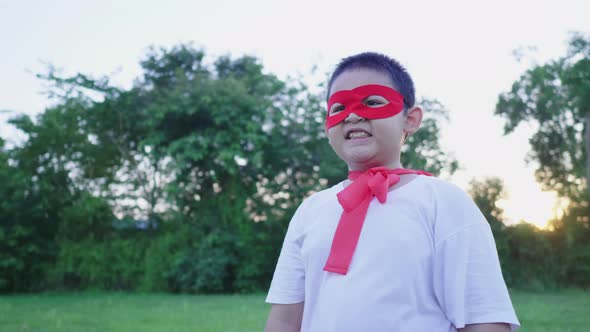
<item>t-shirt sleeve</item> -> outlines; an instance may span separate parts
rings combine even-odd
[[[283,244],[266,300],[267,303],[278,304],[289,304],[298,303],[304,301],[305,293],[305,271],[303,261],[301,255],[302,228],[301,221],[303,208],[303,204],[298,209],[290,222]]]
[[[437,222],[446,222],[453,226],[448,225],[440,227],[441,233],[435,239],[434,276],[434,286],[436,297],[449,320],[458,328],[462,328],[469,324],[488,323],[509,323],[514,332],[520,325],[517,318],[502,274],[496,247],[490,226],[470,197],[463,193],[454,196],[455,201],[447,206],[438,208]],[[457,200],[462,201],[459,205]]]

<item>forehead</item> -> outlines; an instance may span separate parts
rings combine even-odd
[[[339,91],[344,90],[351,90],[360,86],[372,84],[387,86],[395,89],[389,76],[379,71],[372,69],[359,68],[359,69],[348,70],[341,73],[333,82],[330,91],[330,96]]]

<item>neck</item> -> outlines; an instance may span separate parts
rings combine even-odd
[[[348,167],[349,172],[356,171],[364,172],[371,168],[376,167],[385,167],[390,169],[394,169],[401,168],[403,167],[400,161],[399,160],[386,164],[387,165],[377,164],[373,164],[353,165],[349,164]]]

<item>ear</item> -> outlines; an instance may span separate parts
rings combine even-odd
[[[404,129],[404,134],[411,135],[419,129],[422,122],[423,115],[423,111],[420,106],[414,106],[407,111],[405,120]]]

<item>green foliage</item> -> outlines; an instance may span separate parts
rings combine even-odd
[[[235,245],[236,238],[230,233],[216,230],[198,240],[194,248],[185,248],[184,254],[178,257],[172,269],[173,289],[175,291],[193,293],[207,293],[222,292],[232,290],[232,285],[235,277],[232,271],[237,263]]]
[[[551,225],[553,229],[550,235],[554,251],[558,253],[558,260],[562,269],[559,280],[563,283],[569,283],[586,287],[590,287],[590,240],[590,223],[589,219],[590,213],[590,209],[585,205],[572,202],[567,210],[561,218],[552,221]]]
[[[113,230],[113,222],[115,218],[112,212],[110,205],[103,199],[91,196],[84,192],[79,198],[72,202],[72,205],[66,207],[61,211],[59,229],[60,240],[67,241],[76,241],[82,239],[87,239],[99,241],[104,241]]]
[[[143,274],[143,267],[141,263],[144,259],[148,238],[136,231],[128,232],[121,231],[117,232],[113,226],[115,219],[108,203],[103,199],[91,196],[84,193],[69,206],[63,208],[60,214],[60,221],[57,239],[59,248],[55,264],[49,270],[50,280],[54,287],[81,289],[87,288],[110,289],[134,289]]]
[[[535,176],[545,189],[554,191],[571,203],[563,217],[553,221],[552,232],[541,231],[524,225],[508,228],[506,232],[510,242],[510,266],[529,263],[525,268],[514,269],[510,272],[516,283],[524,283],[531,278],[541,283],[573,284],[587,286],[590,278],[590,262],[588,245],[590,238],[588,218],[590,167],[590,42],[588,36],[575,33],[569,41],[569,51],[565,56],[541,65],[536,65],[524,73],[512,86],[511,90],[500,96],[496,108],[496,114],[506,119],[505,133],[511,133],[522,122],[535,123],[537,130],[530,139],[531,149],[528,159],[538,165]]]
[[[546,287],[555,287],[560,278],[560,269],[564,266],[556,263],[557,256],[553,249],[550,241],[548,232],[540,230],[533,225],[526,223],[520,223],[516,225],[508,227],[507,232],[508,242],[510,254],[508,262],[504,271],[507,281],[512,286],[535,289],[542,289]]]
[[[143,274],[139,282],[137,289],[145,292],[168,292],[173,290],[173,284],[178,284],[173,279],[175,265],[182,261],[184,257],[188,252],[187,248],[190,246],[192,234],[190,233],[190,229],[186,224],[181,224],[174,227],[165,227],[169,225],[164,225],[165,229],[156,237],[151,237],[147,243],[147,247],[143,264]]]
[[[57,231],[58,220],[56,211],[63,200],[63,197],[55,197],[51,190],[50,184],[37,178],[31,177],[17,167],[13,166],[14,160],[0,148],[0,270],[0,292],[9,291],[17,291],[36,290],[44,287],[45,269],[52,260],[56,251],[55,235]]]
[[[481,181],[471,181],[469,193],[490,224],[495,240],[505,280],[509,286],[537,290],[562,286],[570,286],[574,285],[586,287],[590,284],[590,246],[587,239],[590,238],[590,223],[588,219],[590,212],[585,204],[572,203],[563,216],[552,221],[550,230],[544,229],[539,229],[533,225],[524,222],[514,225],[505,225],[503,221],[503,210],[496,205],[497,201],[505,197],[504,185],[499,178],[488,178]]]
[[[127,238],[110,238],[105,241],[98,241],[91,239],[86,239],[73,242],[60,242],[60,251],[55,265],[50,271],[53,287],[69,289],[89,289],[87,288],[110,290],[131,290],[136,288],[138,282],[143,275],[143,267],[141,263],[144,258],[147,239],[139,237],[131,237]]]
[[[439,101],[432,99],[422,99],[418,103],[424,110],[424,119],[419,130],[408,138],[402,149],[402,162],[405,167],[415,169],[422,169],[437,175],[443,173],[451,175],[458,169],[459,165],[457,160],[442,149],[440,145],[441,124],[448,120],[448,111]]]
[[[257,291],[267,289],[290,217],[304,197],[344,179],[347,169],[327,144],[323,127],[324,116],[323,99],[296,78],[283,81],[266,71],[256,58],[245,56],[234,59],[224,56],[208,62],[203,51],[184,45],[166,49],[151,49],[141,62],[142,74],[127,91],[110,85],[108,77],[96,78],[81,74],[61,78],[52,67],[42,78],[52,85],[50,94],[57,102],[34,119],[23,115],[9,121],[28,138],[22,145],[7,150],[0,139],[0,288],[1,292],[47,289],[92,289],[158,291],[201,293]],[[547,187],[570,199],[571,205],[563,217],[553,221],[553,231],[540,230],[527,224],[504,226],[502,211],[495,203],[505,195],[500,179],[493,178],[471,183],[470,193],[491,225],[507,283],[534,288],[568,285],[590,286],[590,231],[588,202],[583,193],[588,172],[590,108],[590,42],[579,34],[571,40],[568,56],[528,70],[498,102],[496,113],[506,118],[506,134],[525,121],[537,123],[540,128],[532,138],[530,159],[538,163],[537,178]],[[447,119],[448,112],[438,101],[424,99],[425,119],[421,129],[407,140],[401,156],[405,167],[452,175],[459,163],[440,148],[440,124]]]
[[[587,182],[590,177],[590,167],[588,163],[590,144],[588,132],[590,123],[590,44],[587,37],[577,34],[570,41],[570,52],[565,56],[542,65],[537,65],[525,72],[512,86],[510,91],[502,94],[499,98],[495,113],[506,120],[505,133],[511,133],[521,122],[530,122],[539,126],[536,132],[530,139],[531,150],[528,159],[537,163],[538,167],[535,173],[538,181],[548,190],[554,190],[563,196],[573,200],[588,200],[585,190],[589,188]]]
[[[476,204],[490,225],[495,241],[501,265],[505,278],[510,284],[512,281],[512,276],[510,273],[512,266],[511,256],[512,252],[509,246],[508,236],[506,228],[503,222],[503,209],[497,206],[497,202],[501,199],[505,198],[506,194],[502,180],[492,176],[481,181],[473,180],[470,183],[469,193]]]
[[[299,203],[312,193],[342,180],[346,175],[346,166],[331,150],[325,138],[323,99],[298,79],[281,80],[266,71],[256,58],[245,56],[233,59],[226,55],[208,62],[204,52],[184,44],[168,49],[151,49],[141,62],[142,73],[129,90],[111,86],[108,77],[95,78],[82,74],[62,78],[52,66],[41,77],[51,86],[49,94],[56,102],[34,119],[24,115],[9,121],[28,138],[22,145],[0,153],[0,179],[4,185],[0,190],[2,221],[1,227],[0,290],[28,290],[38,288],[83,289],[87,288],[187,292],[212,292],[251,291],[267,289],[289,220]],[[428,116],[421,131],[409,140],[404,152],[404,166],[414,168],[423,168],[435,173],[455,171],[456,161],[442,152],[439,143],[439,120],[445,119],[446,111],[438,102],[425,100]],[[137,221],[147,221],[147,229],[139,229]]]
[[[241,292],[250,292],[268,289],[281,248],[288,223],[284,217],[283,220],[275,221],[258,222],[247,225],[251,227],[242,227],[238,241],[238,258],[239,264],[236,265],[235,275],[234,290]],[[290,211],[286,211],[284,216],[291,216],[294,212],[294,208]]]

